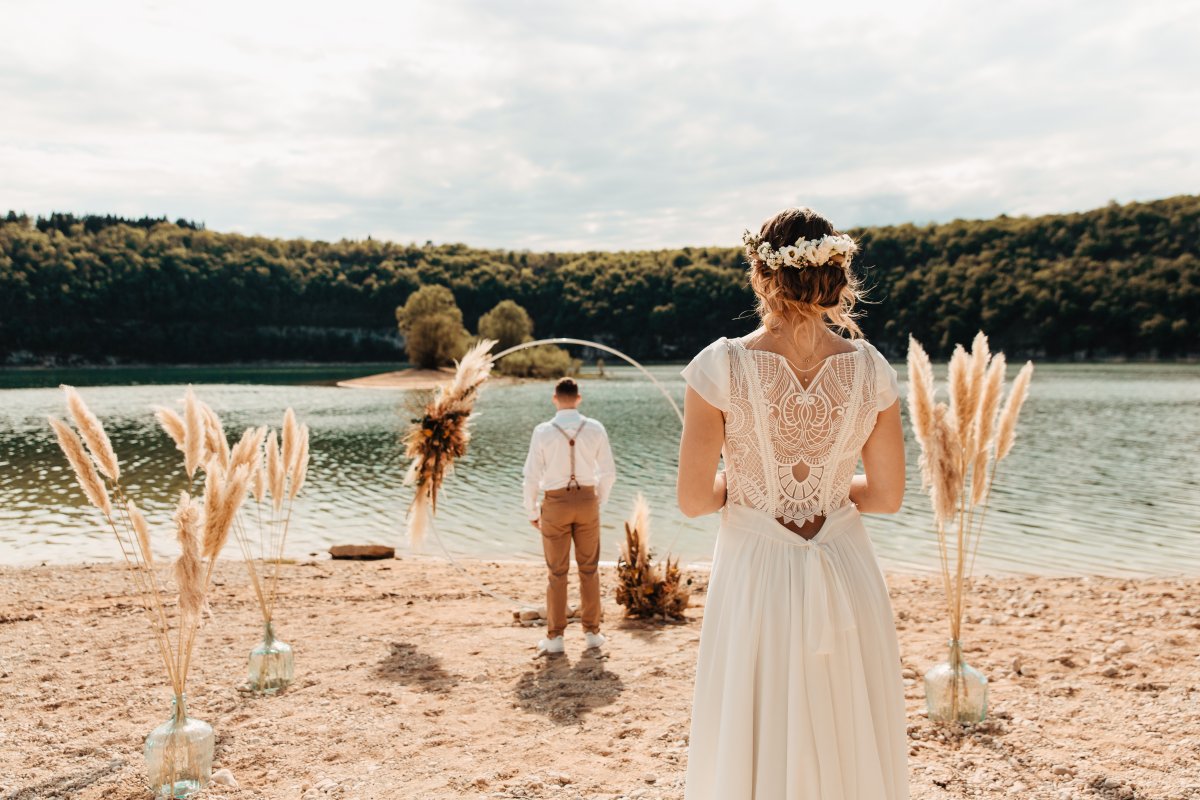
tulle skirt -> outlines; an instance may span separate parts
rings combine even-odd
[[[723,512],[705,608],[698,659],[685,794],[686,800],[898,800],[909,797],[905,708],[896,634],[886,584],[856,506],[847,505],[829,515],[816,537],[807,541],[762,511],[732,504]]]

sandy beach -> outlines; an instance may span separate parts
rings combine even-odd
[[[221,563],[213,598],[215,618],[204,631],[189,686],[189,710],[217,730],[215,768],[229,769],[240,787],[213,785],[204,798],[645,798],[681,798],[695,654],[703,612],[705,572],[692,572],[698,589],[686,623],[662,625],[624,621],[612,598],[613,572],[603,573],[609,646],[601,657],[584,654],[578,625],[568,628],[566,657],[537,659],[532,648],[541,631],[512,623],[512,605],[492,598],[447,565],[427,558],[371,562],[306,561],[288,567],[276,628],[297,650],[297,682],[283,695],[262,699],[239,693],[248,651],[258,640],[257,614],[239,562]],[[909,715],[913,798],[1084,798],[1178,800],[1200,797],[1200,605],[1193,582],[1183,580],[981,578],[969,619],[966,656],[991,679],[991,719],[966,731],[935,726],[925,720],[919,674],[945,654],[938,587],[930,578],[893,575],[889,577],[899,630]],[[0,799],[145,800],[141,741],[167,714],[170,698],[140,610],[119,565],[3,569],[0,575]],[[544,577],[538,565],[472,562],[469,571],[495,591],[535,603]]]

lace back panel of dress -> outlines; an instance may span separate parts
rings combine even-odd
[[[823,363],[807,388],[803,386],[784,358],[775,353],[747,349],[736,342],[730,345],[730,410],[726,418],[726,453],[730,502],[763,510],[781,521],[801,525],[847,504],[850,485],[862,447],[874,427],[877,412],[875,372],[868,353],[857,345],[854,351],[835,355]],[[851,403],[857,372],[862,371],[859,403]]]

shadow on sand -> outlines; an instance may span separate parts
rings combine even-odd
[[[572,665],[567,655],[550,656],[538,660],[534,667],[520,677],[514,689],[518,705],[526,711],[541,714],[560,724],[572,724],[589,711],[612,703],[625,690],[621,678],[605,669],[605,657],[599,653],[587,652]]]
[[[448,672],[442,667],[440,659],[422,652],[412,644],[400,642],[393,642],[389,645],[391,653],[376,667],[376,674],[383,679],[396,681],[427,692],[446,693],[458,683],[458,677]]]

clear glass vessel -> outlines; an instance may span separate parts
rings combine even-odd
[[[987,679],[982,673],[970,666],[963,660],[961,641],[952,639],[948,642],[949,652],[947,661],[939,663],[926,672],[924,679],[928,717],[932,721],[968,723],[980,722],[987,717]]]
[[[263,640],[252,651],[249,658],[249,673],[247,688],[251,691],[263,694],[273,694],[283,689],[292,682],[294,675],[294,662],[293,651],[290,645],[275,637],[273,625],[270,621],[264,624]]]
[[[186,711],[186,695],[177,695],[172,699],[172,718],[155,729],[146,738],[144,750],[150,788],[154,791],[157,800],[171,800],[188,797],[206,786],[210,782],[214,749],[214,735],[212,727],[205,722],[188,717]]]

